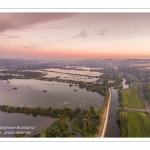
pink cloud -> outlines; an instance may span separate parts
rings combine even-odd
[[[86,35],[88,35],[86,30],[83,30],[83,31],[78,34],[78,35],[72,37],[74,38],[78,38],[83,37],[84,38],[88,36]]]
[[[75,16],[77,14],[69,13],[0,13],[0,32],[3,32],[9,30],[14,30],[23,29],[33,25],[46,22],[50,21],[54,21],[64,19],[71,18]]]

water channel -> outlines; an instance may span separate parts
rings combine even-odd
[[[107,130],[106,135],[107,138],[120,137],[120,131],[119,127],[117,123],[116,117],[117,113],[117,107],[119,106],[118,97],[118,90],[116,89],[112,89],[111,92],[112,96],[110,106],[110,108],[108,122]],[[129,85],[126,85],[125,82],[126,82],[124,78],[123,80],[123,88],[121,89],[125,89],[129,87]]]

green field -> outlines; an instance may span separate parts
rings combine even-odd
[[[127,126],[126,124],[127,130],[126,130],[127,132],[127,136],[130,137],[150,137],[150,117],[144,113],[131,111],[126,111],[127,113]]]
[[[119,97],[120,101],[125,107],[136,108],[140,109],[144,108],[144,104],[140,96],[139,91],[139,86],[137,82],[134,82],[132,87],[125,89],[121,89],[119,92]]]

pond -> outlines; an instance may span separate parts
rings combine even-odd
[[[101,74],[103,73],[97,72],[92,72],[88,70],[85,71],[81,70],[75,70],[71,69],[73,70],[68,69],[70,70],[62,69],[56,69],[52,68],[50,69],[43,69],[46,71],[52,71],[64,73],[76,74],[81,75],[94,76],[92,77],[97,76],[103,75]]]
[[[79,69],[83,71],[97,70],[102,70],[104,68],[94,68],[83,66],[67,66],[63,68],[72,69]]]
[[[81,109],[82,110],[92,105],[101,110],[104,101],[104,97],[103,97],[99,94],[95,92],[90,92],[85,89],[80,89],[77,85],[73,85],[71,88],[68,83],[55,82],[35,80],[31,79],[12,79],[7,81],[6,80],[0,81],[0,105],[21,106],[36,107],[38,106],[47,108],[50,106],[53,108],[60,108],[69,107],[73,109],[77,108],[75,107],[80,107]],[[17,113],[13,113],[11,114],[3,112],[0,111],[0,127],[7,126],[30,126],[34,127],[35,125],[35,128],[31,130],[24,130],[26,131],[30,131],[32,133],[27,135],[28,136],[34,135],[43,129],[48,127],[51,123],[55,121],[57,118],[45,117],[28,115]],[[9,137],[13,136],[13,134],[1,134],[0,137]],[[75,137],[82,137],[82,136],[79,132],[75,132]],[[72,132],[71,126],[71,122],[68,122],[70,132],[71,130]],[[43,90],[45,90],[48,92],[43,92]],[[23,131],[21,130],[16,130],[19,131]],[[17,89],[12,89],[15,88]],[[7,132],[9,131],[8,129]]]
[[[69,80],[79,81],[88,82],[93,82],[97,80],[99,78],[91,77],[76,75],[68,74],[55,72],[43,72],[47,74],[46,75],[42,77],[50,78],[54,78],[58,77],[58,79]]]
[[[52,123],[58,119],[56,118],[54,118],[42,116],[42,117],[38,115],[38,116],[35,117],[31,115],[27,115],[18,113],[13,113],[11,114],[3,112],[0,111],[0,129],[1,131],[3,127],[7,127],[4,131],[5,134],[0,134],[0,137],[12,137],[16,131],[17,132],[22,131],[27,133],[26,136],[32,136],[38,133],[38,132],[51,125],[51,123]],[[9,129],[12,127],[17,127],[13,129]],[[20,129],[23,128],[25,129]],[[31,129],[28,129],[29,128]]]
[[[86,89],[81,89],[77,86],[79,85],[73,85],[71,88],[68,83],[55,82],[35,80],[31,79],[13,79],[8,81],[10,82],[8,84],[7,81],[1,81],[0,79],[0,105],[22,106],[35,107],[39,106],[48,108],[50,106],[53,108],[60,108],[69,107],[73,109],[77,108],[75,107],[79,107],[82,109],[81,110],[91,106],[92,105],[96,107],[100,110],[101,110],[104,101],[104,97],[103,97],[99,94],[95,92],[86,91]],[[47,92],[43,92],[44,89]],[[17,88],[18,89],[13,89],[13,88]]]

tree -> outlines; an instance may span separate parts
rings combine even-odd
[[[96,116],[99,112],[97,108],[94,108],[94,113]]]
[[[79,114],[81,111],[80,107],[77,107],[75,111],[75,114]]]
[[[83,112],[83,114],[89,114],[90,113],[90,109],[88,108],[86,108]]]
[[[103,81],[103,85],[107,86],[105,85],[107,85],[109,80],[108,79],[104,79]]]
[[[124,111],[120,111],[122,112],[118,113],[117,118],[119,121],[126,121],[127,119],[127,113]]]

